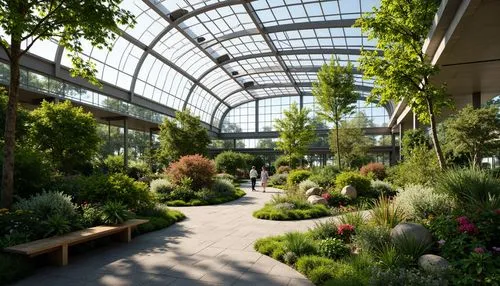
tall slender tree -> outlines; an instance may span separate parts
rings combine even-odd
[[[41,40],[56,39],[60,45],[66,48],[72,61],[73,68],[71,72],[73,76],[80,76],[95,84],[100,84],[95,76],[97,71],[93,62],[84,60],[81,56],[82,49],[82,39],[89,41],[92,45],[101,48],[111,48],[119,30],[118,26],[134,24],[134,17],[130,12],[118,7],[122,0],[0,0],[0,27],[6,35],[0,35],[0,46],[5,50],[10,62],[10,73],[9,96],[5,127],[4,163],[2,177],[2,195],[1,206],[6,207],[11,206],[13,195],[14,157],[15,141],[16,111],[20,82],[20,60],[28,52],[35,42]]]
[[[334,137],[336,141],[336,155],[339,168],[341,167],[341,160],[339,138],[339,129],[341,121],[344,117],[353,113],[355,108],[355,104],[360,95],[355,90],[353,71],[353,67],[350,62],[345,66],[340,65],[340,63],[332,59],[330,63],[322,66],[318,73],[318,81],[313,84],[313,94],[316,98],[321,108],[318,114],[324,119],[334,123],[336,133]]]
[[[444,85],[436,85],[431,82],[431,77],[438,72],[438,68],[432,64],[423,50],[423,45],[431,27],[433,19],[441,1],[437,0],[382,0],[379,8],[374,8],[372,13],[367,14],[360,18],[356,23],[369,38],[377,41],[376,48],[383,52],[382,56],[378,51],[364,50],[360,61],[360,67],[366,77],[375,79],[372,97],[377,98],[382,105],[392,100],[397,102],[405,100],[414,113],[418,115],[418,119],[425,124],[430,124],[434,149],[442,170],[446,166],[437,135],[436,126],[436,115],[441,111],[443,107],[451,105],[450,97],[446,94]]]
[[[275,119],[275,129],[279,132],[279,136],[276,149],[283,151],[285,156],[288,157],[290,164],[294,164],[295,161],[300,160],[301,162],[310,144],[314,141],[316,137],[314,121],[309,116],[310,109],[304,108],[299,111],[297,104],[293,103],[288,110],[284,111],[284,119]]]

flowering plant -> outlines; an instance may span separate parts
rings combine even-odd
[[[342,224],[337,226],[337,233],[341,239],[345,242],[349,242],[351,241],[351,237],[355,232],[355,228],[353,225],[347,224]]]

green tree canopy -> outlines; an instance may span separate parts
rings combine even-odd
[[[205,155],[207,154],[207,148],[210,143],[210,138],[207,129],[202,126],[199,118],[192,115],[188,110],[176,112],[176,116],[174,120],[166,118],[160,126],[160,146],[159,155],[162,161],[166,164],[171,161],[175,161],[181,157],[187,155],[192,155],[196,154]]]
[[[330,148],[334,153],[334,150],[340,150],[340,159],[342,166],[349,167],[347,168],[359,167],[365,163],[369,163],[368,152],[370,147],[374,145],[374,140],[371,138],[365,135],[360,122],[364,122],[365,120],[358,117],[367,117],[361,112],[359,116],[350,120],[341,122],[339,130],[331,130],[329,135],[330,143]]]
[[[0,47],[4,49],[10,61],[10,71],[9,98],[6,113],[6,120],[4,134],[5,141],[4,148],[4,161],[2,177],[2,196],[1,205],[8,208],[11,204],[14,187],[14,154],[16,138],[16,113],[20,82],[20,60],[38,40],[44,40],[55,39],[67,51],[72,63],[71,75],[83,77],[94,84],[100,85],[96,77],[97,69],[92,61],[83,59],[82,55],[84,39],[93,46],[99,48],[111,48],[116,39],[119,32],[119,25],[133,25],[135,21],[132,14],[120,7],[121,0],[53,0],[49,1],[29,0],[0,0],[0,28],[4,33],[0,35]],[[27,43],[26,47],[22,47],[22,43]]]
[[[373,40],[377,41],[376,48],[384,53],[380,55],[378,51],[368,50],[363,50],[360,62],[360,67],[367,78],[374,78],[374,86],[370,99],[376,98],[380,104],[384,104],[392,100],[397,102],[405,100],[412,110],[424,124],[430,124],[434,148],[441,168],[444,168],[444,162],[436,130],[436,115],[441,111],[443,107],[451,105],[450,97],[445,93],[445,86],[432,84],[430,78],[438,72],[438,68],[430,62],[423,50],[423,44],[431,27],[433,19],[441,1],[435,0],[382,0],[379,8],[374,8],[372,13],[367,14],[358,20],[356,25]]]
[[[456,155],[465,154],[472,166],[479,166],[483,157],[495,154],[500,150],[500,142],[499,138],[500,130],[500,119],[498,115],[499,110],[497,106],[493,106],[486,108],[475,109],[469,105],[459,111],[457,115],[447,120],[445,132],[446,144],[451,145]]]
[[[353,113],[355,108],[355,104],[360,95],[355,91],[353,71],[353,67],[350,62],[345,66],[341,66],[339,62],[332,59],[330,63],[322,66],[318,73],[318,81],[313,84],[312,92],[316,99],[321,109],[318,113],[320,117],[334,123],[336,132],[338,132],[340,124],[343,118]],[[341,165],[340,156],[340,150],[338,147],[336,150],[339,168]],[[339,134],[336,134],[333,139],[338,140]],[[340,146],[339,142],[337,141],[334,146]]]
[[[32,142],[34,147],[45,153],[59,171],[64,173],[69,174],[81,171],[90,164],[93,156],[97,154],[100,142],[100,139],[97,132],[97,124],[92,114],[84,111],[83,108],[74,106],[68,101],[56,104],[43,101],[40,107],[36,109],[31,113],[33,120],[30,129],[30,142]]]
[[[275,120],[275,128],[279,133],[279,137],[277,143],[277,149],[284,152],[285,156],[289,157],[291,163],[298,159],[301,160],[306,153],[309,146],[315,139],[316,137],[314,121],[309,116],[309,109],[305,108],[299,110],[297,104],[293,103],[288,110],[284,111],[284,118]]]

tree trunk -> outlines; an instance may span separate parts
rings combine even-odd
[[[336,142],[337,156],[337,160],[339,171],[341,168],[340,149],[339,142],[339,125],[338,121],[335,122],[336,130]]]
[[[428,98],[426,99],[430,120],[431,133],[434,149],[437,156],[438,162],[441,170],[445,169],[445,165],[444,158],[438,138],[437,133],[436,123],[435,116],[432,103],[430,99]]]
[[[16,40],[12,36],[11,45],[10,81],[8,96],[8,103],[6,113],[4,137],[5,141],[4,150],[4,156],[2,178],[2,195],[1,206],[7,208],[11,206],[13,200],[14,182],[14,161],[15,139],[17,103],[20,83],[20,69],[19,64],[21,49],[21,42]]]

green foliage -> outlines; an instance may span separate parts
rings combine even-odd
[[[313,239],[317,240],[321,240],[329,238],[333,238],[337,237],[337,227],[336,225],[333,221],[329,220],[331,221],[319,222],[315,222],[315,224],[314,228],[310,229],[309,230],[309,234]]]
[[[262,208],[254,212],[253,216],[260,219],[277,220],[294,220],[307,219],[321,217],[330,215],[330,212],[328,208],[321,204],[313,205],[308,204],[304,198],[285,196],[274,196],[271,204],[267,204]],[[283,207],[286,205],[290,207]]]
[[[315,254],[316,248],[313,240],[307,235],[303,233],[297,232],[289,232],[284,235],[283,245],[285,250],[293,253],[300,257],[301,256]]]
[[[330,151],[335,152],[340,151],[338,160],[340,160],[340,166],[350,168],[358,168],[372,160],[367,154],[370,148],[374,143],[373,139],[365,135],[362,128],[367,126],[359,126],[359,117],[367,119],[365,113],[360,113],[357,118],[346,121],[342,121],[337,129],[332,129],[329,135]]]
[[[385,286],[389,285],[394,286],[419,286],[423,285],[436,286],[445,286],[449,284],[445,277],[440,276],[435,274],[430,274],[414,268],[405,268],[387,269],[383,269],[379,267],[374,267],[376,268],[372,268],[372,274],[368,285],[375,286]]]
[[[101,209],[99,205],[89,204],[85,204],[81,206],[82,213],[81,218],[81,222],[83,227],[90,227],[98,225],[102,223],[101,221],[102,213]]]
[[[295,170],[288,174],[287,181],[288,186],[295,186],[299,184],[299,183],[308,179],[312,174],[312,172],[305,170]]]
[[[288,174],[284,173],[286,174],[276,174],[270,177],[269,180],[269,184],[274,186],[278,186],[286,185],[288,177]]]
[[[210,187],[213,181],[213,177],[215,174],[215,167],[214,162],[200,155],[189,155],[181,157],[178,161],[171,163],[167,170],[167,174],[172,183],[177,184],[184,178],[189,177],[192,181],[191,188],[196,191],[204,187]]]
[[[320,241],[319,240],[318,247],[318,251],[319,255],[332,259],[339,259],[344,257],[350,254],[350,249],[345,245],[343,241],[337,238],[327,238]]]
[[[68,218],[60,214],[54,214],[56,215],[51,215],[46,218],[42,223],[43,229],[44,227],[45,232],[44,236],[46,237],[61,235],[68,233],[71,231],[71,223],[68,219]]]
[[[226,180],[222,180],[218,179],[220,180],[215,180],[214,185],[213,183],[212,188],[211,190],[215,193],[221,196],[227,196],[233,194],[236,190],[236,188],[234,186],[231,181]]]
[[[343,188],[348,185],[352,185],[356,189],[358,196],[364,196],[370,192],[371,183],[369,179],[361,175],[358,172],[350,171],[348,172],[343,172],[339,174],[336,178],[335,184],[339,192]]]
[[[138,212],[138,217],[148,219],[149,222],[138,226],[138,230],[140,233],[144,233],[153,231],[165,228],[171,225],[176,222],[183,220],[186,217],[182,213],[176,210],[172,210],[162,205],[156,205],[143,209]]]
[[[413,266],[417,266],[417,262],[419,257],[427,253],[430,249],[432,245],[417,240],[414,236],[408,235],[408,236],[403,233],[403,235],[394,240],[393,239],[393,244],[399,256],[401,256],[411,264],[413,264]]]
[[[215,161],[215,165],[218,172],[223,172],[231,174],[236,175],[238,169],[245,169],[249,168],[246,161],[245,154],[231,151],[224,151],[216,156]]]
[[[68,101],[56,104],[44,101],[41,105],[31,113],[33,120],[30,129],[30,140],[34,147],[46,153],[48,157],[57,169],[64,173],[68,173],[83,172],[90,164],[93,157],[97,152],[100,139],[97,133],[97,124],[92,114],[84,111],[82,107],[75,107]]]
[[[277,174],[283,174],[287,173],[287,174],[291,172],[293,170],[288,166],[279,166],[276,171]]]
[[[430,149],[430,140],[428,136],[423,129],[411,129],[405,131],[402,140],[402,155],[405,157],[411,156],[414,149],[419,148],[426,147],[424,148]]]
[[[459,111],[457,115],[451,118],[447,119],[445,133],[446,145],[450,145],[450,149],[457,155],[466,154],[471,165],[479,166],[483,157],[496,154],[500,149],[500,143],[498,139],[498,135],[500,131],[500,119],[498,116],[498,107],[492,106],[485,108],[474,109],[470,104]]]
[[[395,227],[398,223],[405,221],[407,217],[405,213],[403,208],[389,200],[387,197],[382,196],[375,202],[373,210],[371,211],[372,219],[377,225],[383,226],[387,226],[391,228]]]
[[[116,225],[121,224],[133,216],[127,209],[127,206],[120,202],[116,201],[108,201],[101,207],[101,220],[104,224],[109,225]]]
[[[355,230],[360,228],[365,225],[365,220],[366,220],[362,212],[350,212],[343,215],[338,218],[339,225],[343,224],[346,225],[353,225]]]
[[[344,195],[343,195],[338,191],[333,190],[328,193],[328,195],[323,195],[323,196],[327,201],[329,206],[336,207],[346,206],[350,204],[352,202],[351,198]]]
[[[427,57],[423,48],[424,42],[427,37],[437,10],[441,1],[404,1],[382,0],[380,7],[373,9],[373,13],[367,14],[359,19],[356,24],[363,32],[367,34],[369,39],[377,39],[376,50],[363,50],[359,66],[367,78],[374,78],[374,86],[369,99],[378,99],[380,104],[385,104],[392,101],[396,102],[405,101],[423,124],[430,124],[432,132],[434,144],[440,167],[444,167],[443,157],[437,135],[435,117],[444,107],[451,105],[450,97],[446,94],[444,85],[438,87],[429,79],[438,72],[438,67],[433,65]],[[378,51],[383,51],[382,57]]]
[[[289,110],[285,110],[283,119],[276,119],[274,123],[276,129],[279,134],[279,137],[277,143],[277,150],[281,151],[291,159],[291,167],[295,167],[296,161],[295,159],[301,160],[307,151],[308,147],[316,138],[315,126],[313,120],[309,115],[310,110],[306,108],[299,109],[296,103],[292,103]]]
[[[76,214],[76,207],[71,201],[71,197],[60,192],[43,192],[43,193],[35,195],[27,199],[23,199],[19,201],[13,205],[13,209],[18,210],[28,211],[32,212],[35,216],[41,219],[46,219],[51,216],[58,216],[67,218],[72,217]]]
[[[392,167],[389,171],[389,176],[388,180],[397,186],[404,186],[408,184],[423,185],[433,185],[441,173],[438,162],[432,152],[425,146],[421,146],[412,150],[411,156],[407,156],[403,162],[396,166]]]
[[[344,117],[352,114],[355,108],[355,104],[360,95],[355,90],[353,70],[353,66],[350,62],[345,66],[341,65],[338,61],[332,58],[330,64],[324,64],[318,72],[318,82],[313,83],[313,87],[312,92],[321,108],[319,116],[335,124],[335,130],[339,131],[339,125]],[[339,141],[341,137],[337,134],[334,139],[335,143],[338,161],[338,166],[341,166],[340,160],[341,154]]]
[[[288,157],[284,156],[278,156],[273,164],[276,169],[279,169],[279,167],[284,166],[290,167],[290,162]]]
[[[187,177],[183,177],[180,182],[176,185],[168,197],[168,200],[173,201],[177,200],[185,202],[188,202],[196,197],[195,191],[191,188],[192,182],[191,178]]]
[[[25,198],[37,193],[41,192],[43,188],[49,185],[51,177],[53,173],[53,168],[50,163],[45,158],[44,154],[27,146],[19,146],[15,151],[14,180],[14,194],[20,197]],[[0,156],[0,168],[3,168],[3,156]],[[0,148],[3,148],[3,144],[0,144]]]
[[[305,194],[306,191],[311,188],[318,187],[320,186],[316,183],[308,179],[299,183],[299,184],[298,188],[300,192]]]
[[[391,229],[386,226],[376,226],[368,224],[356,229],[358,230],[354,238],[354,244],[364,252],[373,253],[381,253],[384,249],[390,242],[390,233]]]
[[[375,179],[380,180],[384,180],[386,176],[385,167],[382,163],[375,163],[373,162],[368,164],[361,167],[360,172],[362,175],[367,176],[373,176],[374,178]]]
[[[298,271],[304,274],[309,277],[311,271],[321,266],[330,267],[328,268],[333,268],[337,265],[336,264],[333,260],[323,257],[319,256],[301,256],[297,261],[296,266]]]
[[[453,169],[443,174],[439,179],[436,187],[436,191],[447,194],[463,207],[474,211],[487,209],[491,210],[500,208],[500,184],[499,180],[493,177],[489,172],[476,169]]]
[[[157,194],[168,195],[174,190],[175,186],[175,185],[170,182],[169,180],[160,178],[155,180],[151,181],[150,186],[150,191]]]
[[[25,141],[29,131],[29,126],[32,120],[30,113],[25,109],[21,106],[17,106],[16,119],[16,133],[15,133],[17,141]],[[4,139],[6,115],[8,100],[7,91],[4,87],[0,87],[0,137],[3,141]]]
[[[217,180],[221,179],[222,180],[227,180],[231,182],[235,182],[236,178],[232,175],[224,173],[220,173],[215,175],[215,179]]]
[[[416,220],[418,221],[429,217],[430,216],[437,216],[443,214],[447,214],[452,211],[454,206],[452,198],[448,195],[435,192],[432,188],[416,185],[407,185],[405,188],[400,190],[394,201],[400,207],[401,207],[409,219]]]
[[[104,161],[104,165],[109,173],[123,173],[125,172],[125,168],[124,159],[123,155],[108,155],[108,156]]]
[[[165,118],[164,122],[160,125],[160,146],[159,155],[163,162],[165,163],[177,160],[183,156],[196,154],[203,155],[207,155],[207,148],[210,143],[210,138],[207,129],[202,126],[199,118],[192,115],[188,110],[183,111],[177,111],[175,120]]]
[[[373,180],[375,181],[371,181],[371,190],[377,197],[382,196],[391,197],[395,195],[397,193],[390,183],[383,181],[377,180]]]
[[[308,179],[310,180],[317,183],[320,187],[326,188],[334,186],[336,177],[340,172],[338,168],[334,166],[329,165],[321,168],[315,168],[313,171],[313,175]]]

